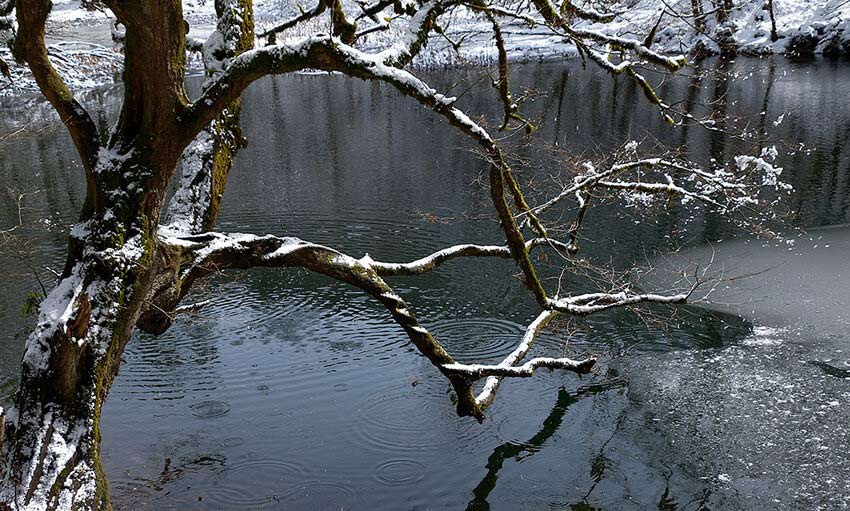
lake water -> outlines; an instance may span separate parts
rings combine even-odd
[[[547,355],[596,353],[603,359],[597,374],[584,377],[554,372],[504,384],[483,425],[454,415],[446,381],[422,358],[376,303],[348,286],[299,270],[261,270],[220,276],[200,284],[187,301],[212,299],[210,306],[180,319],[164,336],[135,335],[103,413],[103,455],[117,509],[539,510],[544,509],[844,509],[850,507],[850,351],[847,332],[815,314],[788,321],[748,306],[684,308],[663,324],[618,311],[559,326],[541,337],[534,353]],[[436,117],[383,85],[327,75],[294,75],[263,80],[247,91],[242,123],[251,146],[241,152],[232,173],[218,226],[219,230],[292,235],[381,260],[408,261],[457,242],[499,243],[501,238],[478,177],[487,169],[459,136]],[[790,223],[811,229],[850,222],[850,69],[845,62],[741,61],[703,64],[704,78],[686,76],[665,82],[658,92],[698,112],[731,115],[778,146],[785,177],[797,188],[787,204],[800,213]],[[0,102],[0,181],[14,191],[39,192],[22,200],[24,224],[13,247],[5,246],[0,277],[0,373],[8,393],[12,387],[31,320],[18,312],[27,293],[40,287],[30,266],[62,267],[67,230],[83,200],[82,173],[67,135],[38,100]],[[524,110],[542,124],[536,140],[569,153],[591,155],[632,139],[682,148],[691,159],[724,161],[752,146],[698,127],[670,129],[630,83],[569,63],[515,65],[513,84],[537,89]],[[467,260],[450,263],[430,276],[392,280],[423,322],[461,361],[497,361],[511,351],[536,309],[512,275],[516,270],[510,261]],[[618,208],[601,208],[588,214],[584,255],[622,268],[683,242],[697,254],[706,243],[741,237],[717,217],[686,213],[636,215]],[[485,73],[480,69],[428,73],[432,82],[460,98],[462,108],[498,120],[493,92],[480,86],[463,93]],[[839,230],[828,257],[808,266],[830,290],[813,287],[798,299],[847,304],[848,273],[841,275],[844,231]],[[558,165],[550,150],[506,142],[528,163],[521,179],[537,179],[541,195]],[[84,97],[104,126],[115,117],[119,91],[107,88]],[[752,294],[796,293],[796,286],[770,287],[788,274],[774,272],[747,284]],[[4,193],[0,208],[0,229],[16,223],[17,204]]]

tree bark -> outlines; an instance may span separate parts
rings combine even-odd
[[[0,490],[0,508],[43,510],[63,509],[110,510],[109,488],[100,459],[100,412],[119,367],[121,356],[136,323],[147,308],[152,286],[164,271],[157,248],[157,230],[166,190],[185,145],[178,120],[189,102],[184,87],[186,25],[179,0],[111,2],[111,8],[126,28],[124,85],[125,97],[118,124],[103,146],[86,112],[76,101],[50,65],[44,45],[44,22],[50,9],[50,0],[23,0],[17,12],[22,30],[16,48],[33,70],[42,89],[64,119],[80,153],[89,178],[87,197],[79,223],[72,229],[69,254],[61,280],[42,305],[37,327],[28,339],[14,411],[9,413],[3,450],[3,478]],[[214,198],[202,224],[212,226],[235,148],[228,141],[238,140],[238,100],[211,129],[218,138],[212,164]],[[253,24],[249,9],[243,26],[252,28],[244,40],[253,42]]]

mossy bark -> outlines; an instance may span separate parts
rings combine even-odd
[[[63,278],[50,297],[28,342],[13,414],[8,417],[3,446],[3,478],[0,487],[0,509],[52,509],[111,510],[108,484],[100,459],[100,418],[103,405],[119,369],[122,353],[146,305],[151,288],[169,266],[161,263],[164,255],[157,251],[157,229],[166,190],[182,152],[184,134],[178,120],[189,102],[184,88],[186,25],[179,0],[153,0],[107,3],[127,29],[125,41],[124,102],[118,124],[103,147],[73,97],[52,69],[43,48],[43,23],[49,11],[49,1],[30,0],[17,11],[26,35],[17,41],[24,58],[41,78],[42,89],[60,113],[65,109],[76,116],[69,126],[90,180],[80,222],[87,233],[71,237]],[[221,144],[216,160],[226,177],[234,150]],[[225,179],[220,176],[214,183],[217,210]],[[238,105],[222,125],[238,126]]]

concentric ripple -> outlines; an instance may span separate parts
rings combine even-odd
[[[437,338],[456,359],[465,362],[479,362],[500,359],[509,354],[521,340],[523,327],[513,322],[494,318],[453,318],[434,322],[428,325],[431,330]]]
[[[300,484],[303,477],[304,467],[297,463],[278,459],[253,459],[226,466],[222,473],[219,483],[211,487],[204,499],[211,509],[235,509],[278,508],[282,496],[288,489]]]
[[[395,486],[399,486],[416,483],[424,477],[425,473],[425,466],[417,461],[406,459],[396,459],[387,461],[379,465],[375,470],[374,477],[380,482],[387,485]]]
[[[451,446],[455,448],[474,448],[487,429],[476,422],[459,418],[454,413],[454,407],[448,395],[439,385],[426,384],[414,386],[404,384],[374,392],[368,397],[366,405],[357,410],[355,427],[356,441],[385,454],[442,449]]]
[[[212,418],[224,415],[230,411],[231,407],[228,403],[222,401],[212,400],[206,400],[208,401],[203,401],[190,405],[193,415],[200,418]]]

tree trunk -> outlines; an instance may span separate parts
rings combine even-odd
[[[691,0],[692,15],[694,22],[694,26],[697,32],[702,32],[703,22],[702,18],[703,14],[702,0]]]
[[[152,308],[153,286],[165,282],[177,290],[174,301],[167,303],[172,309],[189,285],[176,279],[175,265],[179,266],[181,255],[165,251],[157,244],[157,230],[165,193],[187,141],[179,129],[179,116],[189,102],[184,89],[186,25],[179,0],[152,0],[148,2],[110,2],[110,7],[126,28],[124,85],[125,97],[119,121],[106,146],[98,150],[90,175],[90,183],[80,222],[72,229],[66,266],[61,281],[42,303],[37,327],[28,339],[14,411],[9,411],[3,452],[3,477],[0,492],[0,509],[53,510],[111,510],[108,485],[100,459],[100,412],[119,368],[121,355],[140,317]],[[198,221],[200,231],[212,227],[233,157],[242,140],[238,129],[239,107],[238,100],[203,133],[215,141],[205,167],[210,191]],[[253,17],[248,0],[217,0],[220,24],[237,21],[234,47],[226,48],[227,57],[253,46]]]
[[[771,22],[771,41],[776,42],[779,38],[776,23],[774,11],[774,4],[773,0],[768,0],[768,9]]]
[[[14,412],[10,413],[3,456],[4,476],[0,499],[9,509],[109,509],[109,492],[100,461],[100,411],[118,370],[121,355],[140,313],[151,279],[150,262],[154,247],[155,225],[150,219],[158,217],[158,200],[139,200],[138,207],[114,208],[80,223],[72,231],[72,247],[65,276],[43,302],[36,329],[28,339]],[[164,166],[175,166],[174,158],[150,164],[131,156],[110,170],[118,174],[150,169],[152,174]],[[122,214],[120,219],[113,216],[116,209]]]

